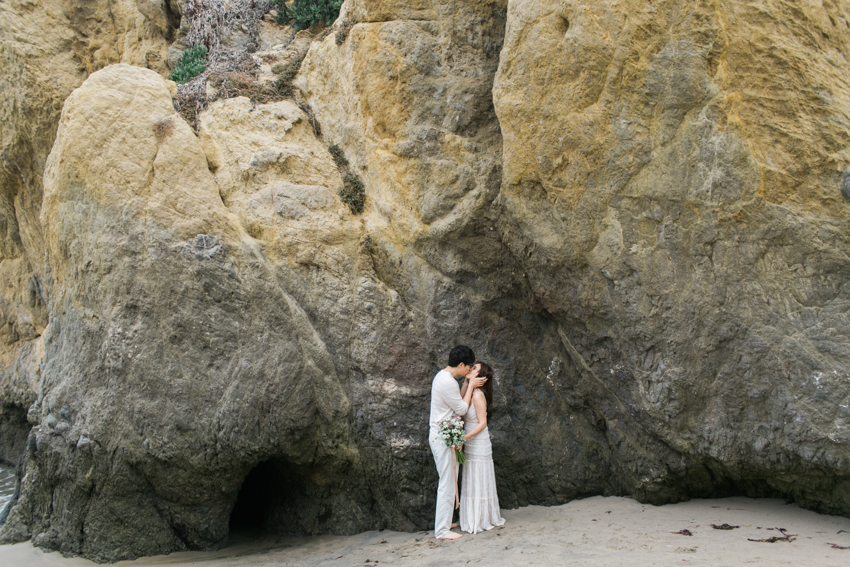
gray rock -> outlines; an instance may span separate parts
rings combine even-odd
[[[224,247],[220,237],[211,235],[199,234],[191,241],[183,247],[184,254],[188,256],[192,256],[200,260],[210,259],[224,253]]]

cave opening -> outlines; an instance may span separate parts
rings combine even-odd
[[[328,477],[328,468],[294,463],[283,457],[274,457],[256,465],[244,478],[229,518],[229,535],[238,539],[256,539],[271,535],[284,535],[300,536],[321,533],[330,525],[332,530],[337,527],[332,523],[334,490],[341,487]]]
[[[230,533],[236,535],[254,535],[272,532],[276,511],[286,497],[283,492],[284,480],[286,473],[284,463],[272,458],[259,464],[251,470],[245,478],[238,494],[236,502],[230,516],[229,527]]]
[[[0,405],[0,463],[7,465],[14,468],[23,460],[30,431],[32,427],[27,420],[27,408],[15,405]]]

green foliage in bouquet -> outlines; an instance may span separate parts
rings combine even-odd
[[[465,442],[465,432],[463,422],[459,416],[454,415],[451,417],[442,419],[439,425],[439,430],[444,442],[447,447],[454,448],[457,464],[463,464],[466,460],[465,456],[460,448]]]
[[[207,65],[206,57],[208,52],[206,47],[202,45],[196,44],[183,52],[169,78],[179,84],[185,83],[196,76],[200,74],[206,69]]]
[[[271,0],[278,11],[278,23],[285,23],[289,20],[293,20],[293,26],[297,29],[306,29],[322,22],[329,25],[335,21],[338,16],[344,0],[297,0],[291,5],[287,5],[284,0]]]

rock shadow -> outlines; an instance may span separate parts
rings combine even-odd
[[[264,538],[269,535],[312,535],[324,531],[323,527],[330,521],[333,487],[325,485],[323,481],[316,482],[319,473],[308,466],[295,464],[282,457],[273,457],[256,465],[246,476],[242,483],[229,519],[229,541]]]
[[[275,459],[270,459],[259,464],[249,472],[242,484],[229,520],[229,531],[231,537],[259,536],[270,532],[275,505],[279,505],[285,498],[284,489],[284,479],[286,472],[285,462]]]

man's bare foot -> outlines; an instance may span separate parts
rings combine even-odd
[[[453,540],[458,539],[462,537],[462,534],[460,534],[453,532],[448,532],[444,535],[436,539],[442,539]]]
[[[455,523],[451,524],[451,529],[457,528],[461,525],[458,523]]]

